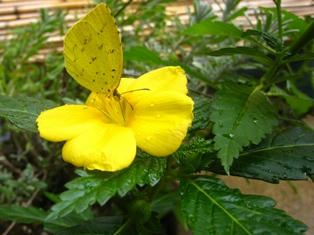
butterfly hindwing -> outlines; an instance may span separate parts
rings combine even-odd
[[[83,86],[92,91],[99,92],[106,94],[112,94],[119,84],[122,72],[123,64],[123,57],[120,36],[113,17],[109,8],[104,4],[99,4],[69,30],[65,37],[64,51],[65,57],[65,66],[69,74],[79,83]]]

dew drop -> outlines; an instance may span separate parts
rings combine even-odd
[[[150,107],[154,107],[156,105],[152,103],[151,102]]]
[[[162,115],[158,114],[157,113],[156,118],[160,118],[161,116]]]
[[[152,138],[152,136],[147,136],[146,138],[149,142]]]
[[[234,138],[234,134],[230,133],[229,136],[230,138]]]
[[[253,118],[253,123],[256,124],[258,123],[258,120],[255,118]]]

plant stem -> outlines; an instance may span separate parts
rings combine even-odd
[[[274,65],[265,73],[261,79],[261,84],[263,87],[267,87],[270,83],[271,84],[270,80],[276,75],[281,65],[281,58],[278,54],[275,61],[274,60]]]
[[[129,218],[124,224],[120,227],[119,228],[113,235],[117,235],[121,233],[125,227],[129,224],[130,220]]]
[[[293,56],[295,54],[310,41],[314,38],[314,22],[311,23],[311,24],[303,34],[294,42],[290,48],[290,52]]]
[[[278,25],[279,33],[279,37],[282,44],[282,24],[281,9],[281,0],[274,0],[274,2],[276,6],[277,14]]]

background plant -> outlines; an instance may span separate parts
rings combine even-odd
[[[261,8],[256,10],[256,24],[251,24],[251,29],[244,29],[235,23],[236,18],[246,14],[248,8],[238,8],[239,1],[226,0],[220,17],[210,6],[199,1],[194,1],[194,12],[190,11],[188,21],[184,23],[176,17],[166,15],[165,9],[170,0],[156,0],[135,2],[107,1],[121,29],[124,50],[125,68],[124,75],[135,77],[154,68],[169,65],[178,65],[184,68],[189,78],[190,94],[195,101],[194,120],[185,141],[177,152],[167,158],[155,158],[139,150],[134,164],[122,171],[111,173],[75,169],[60,160],[60,145],[47,143],[36,135],[35,120],[40,111],[64,103],[81,103],[86,99],[87,93],[77,85],[64,70],[62,53],[51,53],[42,64],[28,62],[30,58],[46,45],[47,33],[57,31],[64,33],[64,15],[59,12],[49,16],[43,9],[41,21],[14,32],[15,38],[1,44],[0,116],[4,117],[0,122],[1,197],[0,218],[28,224],[28,228],[35,234],[43,229],[54,234],[175,234],[176,221],[197,234],[302,234],[306,229],[305,225],[274,208],[275,202],[267,197],[241,194],[238,190],[228,188],[215,174],[228,174],[275,183],[281,180],[304,180],[314,175],[314,129],[302,120],[305,115],[313,113],[313,46],[310,42],[313,38],[314,26],[312,18],[304,20],[282,9],[280,0],[275,0],[276,8]],[[21,232],[22,227],[15,226],[16,233]],[[131,24],[132,30],[127,29]],[[3,223],[4,227],[10,223]]]

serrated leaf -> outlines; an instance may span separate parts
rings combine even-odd
[[[181,209],[187,220],[189,226],[195,235],[237,234],[241,235],[248,234],[252,235],[259,234],[274,234],[278,235],[295,234],[302,234],[307,228],[304,224],[291,218],[283,211],[273,208],[276,202],[271,199],[263,196],[247,195],[242,195],[238,189],[231,189],[226,186],[218,179],[207,176],[198,176],[197,178],[184,181],[180,184],[181,202]]]
[[[201,23],[195,24],[186,29],[183,33],[187,35],[209,35],[226,36],[241,37],[242,33],[242,31],[234,25],[230,23],[227,23],[219,21],[214,21],[210,19],[206,20],[199,22]]]
[[[9,220],[24,223],[40,222],[44,222],[44,220],[48,213],[45,211],[41,209],[33,207],[24,207],[16,205],[12,205],[8,206],[9,205],[2,205],[4,206],[0,206],[0,218],[4,219],[5,220]]]
[[[209,117],[211,112],[211,109],[212,99],[204,97],[198,96],[193,96],[194,106],[193,112],[194,116],[193,123],[192,121],[192,125],[189,129],[189,133],[192,134],[198,131],[206,129],[209,125],[210,125],[211,121]]]
[[[273,183],[277,183],[281,180],[304,180],[314,175],[314,132],[300,127],[293,127],[271,135],[267,138],[259,145],[245,151],[240,154],[239,159],[235,160],[230,170],[230,174],[250,178],[259,179]],[[211,163],[207,169],[216,173],[223,173],[223,170],[218,161]]]
[[[205,165],[207,166],[209,163],[215,160],[214,155],[213,156],[209,156],[210,153],[214,151],[213,149],[213,145],[211,140],[206,140],[202,138],[198,137],[194,138],[192,138],[188,143],[182,144],[178,150],[173,154],[173,156],[180,165],[180,169],[184,171],[185,172],[192,173],[199,170]]]
[[[227,173],[229,172],[229,167],[232,165],[233,159],[237,158],[242,148],[249,145],[250,143],[257,144],[261,141],[264,136],[272,131],[272,127],[277,124],[277,116],[274,108],[265,95],[260,90],[237,84],[226,84],[223,89],[216,93],[212,106],[213,110],[210,117],[214,124],[213,132],[215,135],[215,149],[218,150],[218,158],[221,159],[222,164]]]
[[[28,131],[35,132],[37,131],[36,122],[37,117],[41,111],[54,107],[56,105],[52,101],[24,96],[20,95],[15,97],[11,97],[3,95],[0,95],[0,117],[6,118],[16,126],[21,129]]]
[[[83,173],[80,169],[78,172],[81,176],[67,183],[66,186],[69,189],[60,195],[61,202],[55,204],[52,208],[52,213],[48,215],[47,221],[58,217],[62,217],[74,211],[79,213],[95,203],[97,201],[100,205],[104,205],[110,198],[117,194],[122,197],[137,185],[142,186],[148,184],[152,186],[156,185],[162,176],[166,168],[166,159],[151,156],[140,151],[132,165],[125,169],[114,173],[92,171]]]

